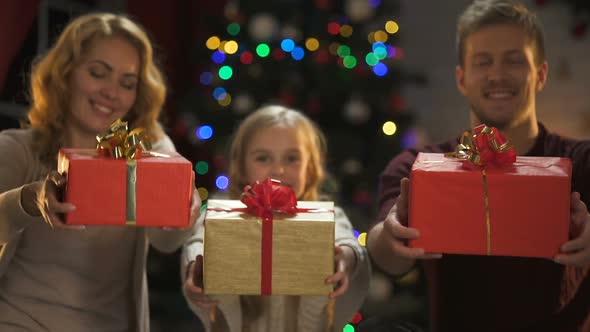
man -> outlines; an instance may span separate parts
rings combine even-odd
[[[370,230],[367,243],[372,258],[379,267],[393,275],[400,275],[408,271],[418,262],[422,262],[428,281],[432,331],[590,331],[590,277],[587,270],[590,265],[590,216],[586,207],[590,201],[590,141],[576,141],[548,132],[543,125],[537,122],[535,98],[547,81],[548,65],[545,59],[543,36],[540,25],[535,16],[523,6],[509,0],[478,0],[471,4],[459,18],[457,35],[458,65],[456,69],[457,88],[466,98],[471,108],[470,117],[471,128],[481,124],[497,127],[516,148],[518,155],[567,157],[573,160],[570,240],[561,246],[561,253],[552,260],[514,257],[426,254],[423,249],[407,247],[407,240],[420,237],[418,230],[407,227],[408,206],[409,172],[418,152],[414,150],[405,151],[391,161],[380,177],[379,214],[378,222]],[[424,148],[425,152],[451,152],[459,142],[458,137],[448,142]]]

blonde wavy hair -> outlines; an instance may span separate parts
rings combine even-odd
[[[304,191],[299,200],[319,200],[319,188],[325,177],[324,162],[326,151],[326,142],[324,136],[317,126],[306,116],[301,112],[278,105],[270,105],[259,109],[251,114],[242,121],[233,138],[230,148],[229,176],[230,182],[228,190],[231,198],[238,199],[244,187],[249,183],[244,182],[246,151],[255,133],[259,130],[274,127],[280,127],[295,128],[305,140],[304,147],[309,153],[310,159],[308,164],[306,185]]]
[[[39,136],[37,148],[43,161],[52,161],[63,142],[63,132],[66,114],[69,110],[70,91],[69,86],[69,78],[74,69],[81,64],[83,57],[93,42],[98,39],[118,37],[123,38],[138,50],[140,61],[136,101],[124,120],[129,121],[129,128],[144,127],[152,140],[158,140],[164,133],[157,121],[166,97],[166,85],[162,74],[155,63],[152,45],[148,36],[141,26],[125,16],[108,13],[93,13],[78,17],[69,23],[51,49],[34,61],[31,72],[31,106],[28,114],[29,126],[35,129]]]

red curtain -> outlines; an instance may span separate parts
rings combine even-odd
[[[165,1],[155,0],[127,0],[127,11],[129,15],[139,21],[147,30],[159,51],[160,59],[169,84],[169,92],[166,107],[169,120],[174,123],[175,114],[170,110],[174,109],[175,100],[193,85],[198,83],[198,79],[201,68],[198,62],[190,57],[196,47],[204,46],[210,32],[205,21],[213,19],[224,20],[223,13],[226,1],[194,0]]]
[[[0,91],[4,88],[7,73],[12,63],[27,35],[31,27],[38,12],[39,0],[21,0],[17,1],[9,0],[0,0],[0,20],[1,24],[0,35]]]

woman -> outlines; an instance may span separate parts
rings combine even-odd
[[[14,329],[32,331],[149,331],[147,289],[145,268],[148,243],[165,252],[171,252],[178,248],[190,234],[201,205],[198,194],[193,195],[190,227],[184,230],[171,230],[100,226],[84,227],[63,224],[63,215],[76,208],[70,204],[60,202],[57,196],[58,188],[64,185],[65,179],[55,171],[57,154],[60,147],[91,148],[96,147],[96,135],[107,132],[110,124],[119,118],[129,122],[130,127],[144,127],[153,143],[154,150],[171,151],[175,148],[156,121],[167,93],[162,76],[154,63],[150,41],[142,28],[126,17],[112,14],[89,14],[73,20],[65,29],[53,47],[35,62],[31,75],[32,104],[29,114],[30,128],[4,131],[0,136],[0,222],[0,330]]]

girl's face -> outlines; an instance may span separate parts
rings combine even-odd
[[[90,46],[79,65],[73,69],[70,79],[71,99],[67,122],[68,127],[80,135],[96,135],[106,131],[112,122],[119,118],[123,118],[130,110],[134,104],[136,99],[140,61],[138,51],[127,41],[118,37],[94,40]]]
[[[301,197],[305,190],[308,177],[307,173],[310,157],[309,152],[306,148],[304,139],[300,133],[294,128],[280,127],[269,127],[256,132],[246,147],[244,164],[245,168],[245,173],[242,182],[251,183],[257,181],[261,181],[269,177],[280,180],[284,184],[290,186],[294,191],[297,198]]]

